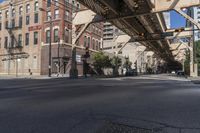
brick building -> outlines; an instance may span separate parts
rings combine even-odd
[[[71,61],[72,25],[72,13],[84,8],[77,2],[73,0],[18,0],[14,0],[10,3],[7,1],[0,4],[0,74],[8,74],[29,75],[31,71],[32,75],[44,75],[48,74],[49,58],[49,47],[50,37],[51,35],[52,49],[52,73],[58,73],[58,62],[60,62],[60,69],[61,73],[69,73]],[[82,73],[82,61],[78,58],[85,53],[85,47],[89,47],[91,52],[95,52],[99,50],[101,44],[103,24],[99,24],[94,24],[90,25],[86,31],[81,37],[78,43],[77,54],[78,67],[80,76]],[[78,26],[77,31],[83,26]],[[50,30],[50,25],[52,25],[52,30]]]

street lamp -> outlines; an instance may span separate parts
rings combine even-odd
[[[52,48],[51,47],[52,33],[52,17],[51,16],[47,16],[50,21],[50,34],[49,47],[49,64],[48,68],[49,72],[48,71],[48,76],[51,77],[51,59],[52,57],[51,52]],[[46,12],[46,10],[42,8],[39,8],[40,11],[45,12]]]

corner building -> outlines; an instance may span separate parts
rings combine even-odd
[[[85,8],[77,2],[73,0],[15,0],[11,2],[11,4],[7,1],[0,4],[0,74],[21,75],[30,75],[31,73],[34,75],[48,75],[49,59],[49,44],[51,38],[52,46],[52,65],[52,73],[58,73],[58,62],[60,62],[60,72],[64,74],[68,74],[71,66],[71,57],[72,35],[72,13]],[[82,62],[80,58],[85,52],[85,47],[89,47],[91,52],[96,52],[100,50],[101,41],[103,24],[91,24],[86,31],[82,36],[79,41],[77,51],[77,60],[79,75],[82,75]]]

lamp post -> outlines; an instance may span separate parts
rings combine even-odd
[[[52,56],[51,52],[52,48],[51,46],[52,34],[52,17],[51,16],[47,16],[48,18],[49,21],[50,19],[50,34],[49,47],[49,61],[48,72],[48,76],[51,77],[51,64],[52,66],[51,60]],[[42,8],[39,8],[40,11],[45,12],[46,12],[46,10]]]

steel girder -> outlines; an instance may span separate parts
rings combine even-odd
[[[152,14],[152,13],[170,10],[177,6],[175,4],[179,4],[178,7],[181,7],[180,3],[171,3],[176,6],[168,6],[168,9],[165,5],[161,5],[163,4],[162,0],[152,0],[150,3],[149,0],[137,0],[137,3],[134,3],[134,0],[78,0],[79,2],[95,12],[104,18],[104,20],[108,20],[120,29],[126,33],[131,36],[136,36],[141,33],[148,33],[146,34],[153,32],[159,33],[165,32],[166,29],[163,28],[163,24],[161,27],[161,23],[163,23],[163,18],[162,14],[159,14],[159,19],[157,14]],[[154,51],[154,52],[165,60],[170,62],[174,62],[174,59],[172,54],[170,50],[168,41],[164,40],[160,41],[160,42],[156,41],[146,42],[142,42],[142,44],[146,46],[148,48]],[[148,22],[145,26],[144,21]],[[141,38],[145,38],[145,36]],[[169,5],[169,3],[166,4]],[[143,17],[140,16],[143,15]],[[138,5],[133,5],[136,4]],[[160,7],[157,6],[159,5]]]

